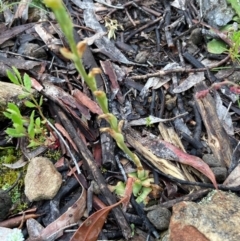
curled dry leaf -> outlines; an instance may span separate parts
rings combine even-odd
[[[161,140],[152,134],[145,137],[133,133],[131,128],[128,128],[128,133],[131,133],[131,135],[134,135],[134,140],[136,137],[138,141],[153,154],[158,157],[163,158],[167,160],[171,160],[185,164],[191,166],[199,171],[203,174],[210,179],[216,189],[218,189],[215,177],[212,171],[208,165],[201,159],[200,158],[186,153],[181,150],[168,142]],[[133,143],[129,142],[130,146]],[[127,134],[127,138],[129,138]]]
[[[198,157],[191,155],[188,154],[184,152],[178,148],[173,145],[169,143],[164,141],[160,141],[160,143],[169,151],[167,152],[172,152],[175,157],[176,157],[174,160],[184,164],[189,165],[201,172],[203,174],[210,179],[216,189],[218,189],[217,183],[215,177],[215,176],[210,168],[203,160]]]
[[[70,241],[96,241],[107,217],[109,212],[115,207],[122,203],[126,206],[130,199],[132,191],[132,187],[133,181],[131,177],[128,181],[126,186],[125,197],[123,198],[118,202],[110,206],[108,206],[99,210],[86,219],[78,229],[73,236]]]
[[[83,215],[86,208],[86,191],[82,186],[82,193],[78,200],[64,213],[56,220],[48,225],[48,226],[41,231],[39,236],[37,237],[30,237],[26,240],[29,241],[33,241],[37,239],[38,240],[45,241],[54,240],[55,238],[60,236],[63,229],[77,223]]]

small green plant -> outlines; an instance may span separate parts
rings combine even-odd
[[[217,54],[228,53],[233,62],[234,61],[240,62],[240,53],[239,55],[240,47],[240,30],[236,31],[232,25],[227,25],[229,26],[225,26],[227,33],[227,37],[229,38],[231,45],[229,48],[226,43],[223,41],[219,39],[214,39],[208,42],[207,47],[207,48],[210,53]],[[225,30],[224,28],[223,31]]]
[[[35,147],[41,145],[45,141],[47,133],[45,126],[44,118],[41,119],[40,117],[35,118],[35,110],[31,111],[30,117],[22,116],[19,108],[16,104],[12,103],[8,103],[7,109],[3,114],[13,122],[13,128],[7,128],[6,133],[11,137],[17,137],[15,138],[23,137],[27,137],[29,141],[28,147]],[[7,73],[8,78],[16,85],[22,86],[24,94],[18,96],[21,100],[27,97],[31,100],[25,100],[24,103],[26,107],[31,108],[36,108],[40,114],[43,116],[41,108],[43,101],[43,96],[40,97],[39,102],[37,101],[32,93],[31,88],[31,80],[29,76],[25,73],[22,78],[18,70],[13,66],[13,72],[8,70]]]
[[[239,52],[240,48],[240,31],[236,31],[231,34],[232,45],[229,49],[228,51],[229,51],[230,56],[233,61],[236,60],[239,62],[240,62],[240,56]]]
[[[29,142],[28,147],[34,147],[45,144],[48,146],[52,144],[51,141],[51,136],[48,137],[48,134],[46,126],[54,130],[57,135],[62,141],[65,146],[70,153],[70,155],[76,167],[78,173],[81,173],[76,159],[70,150],[68,145],[57,129],[51,123],[44,115],[41,107],[43,103],[43,96],[41,96],[38,102],[34,96],[31,91],[31,86],[32,86],[30,77],[25,73],[22,80],[22,78],[18,70],[14,67],[12,67],[14,73],[7,71],[7,76],[14,84],[22,86],[25,93],[17,97],[21,99],[28,97],[30,101],[28,100],[24,101],[25,106],[29,108],[36,108],[40,117],[35,118],[35,110],[32,111],[30,117],[23,117],[17,105],[9,103],[7,110],[3,113],[6,117],[12,120],[13,124],[13,128],[7,128],[6,132],[9,136],[14,137],[22,137],[24,136],[28,138]]]
[[[151,118],[149,115],[146,119],[146,127],[152,127]]]
[[[61,48],[60,51],[64,57],[74,62],[76,68],[81,76],[83,81],[85,81],[87,85],[96,99],[103,113],[99,118],[103,118],[109,123],[110,127],[102,128],[99,130],[102,132],[108,132],[115,140],[119,148],[127,154],[131,160],[136,164],[137,170],[135,174],[131,174],[136,177],[135,178],[134,186],[138,187],[138,191],[134,192],[137,196],[140,193],[144,193],[148,195],[150,188],[145,186],[144,183],[149,183],[153,180],[149,176],[149,172],[143,169],[142,165],[137,155],[132,152],[127,146],[124,141],[124,137],[121,130],[123,123],[122,121],[119,122],[115,116],[111,113],[109,113],[108,104],[108,100],[105,92],[97,89],[96,81],[94,77],[102,71],[98,68],[93,68],[88,74],[86,71],[82,63],[82,57],[86,47],[86,41],[79,42],[77,45],[74,40],[73,29],[73,24],[71,19],[66,9],[61,0],[44,0],[46,5],[51,8],[69,44],[70,50],[66,48]],[[114,22],[115,27],[112,27],[113,33],[117,29],[118,24]],[[112,25],[112,22],[108,24]],[[142,197],[141,201],[144,199]]]

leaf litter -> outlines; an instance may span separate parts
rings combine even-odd
[[[231,92],[229,86],[223,86],[220,91],[211,87],[212,81],[221,81],[221,79],[213,79],[217,70],[212,71],[215,63],[204,64],[199,60],[204,57],[197,54],[203,50],[204,42],[197,46],[190,46],[187,31],[196,25],[196,20],[191,20],[185,15],[185,21],[180,21],[183,17],[179,11],[190,11],[194,19],[198,19],[198,15],[191,4],[184,1],[174,1],[171,5],[172,12],[175,16],[169,23],[165,17],[169,14],[166,6],[156,1],[145,3],[138,1],[134,3],[124,1],[120,6],[101,1],[97,3],[74,0],[69,11],[74,19],[78,32],[75,37],[79,39],[88,39],[88,57],[84,64],[89,70],[99,64],[103,71],[101,77],[97,76],[98,87],[106,90],[112,112],[120,119],[125,119],[125,124],[132,126],[133,130],[126,128],[125,137],[131,147],[145,162],[151,172],[157,174],[155,193],[148,196],[148,201],[161,203],[164,198],[176,198],[190,192],[195,193],[200,180],[209,187],[222,188],[215,173],[202,159],[205,153],[212,152],[230,172],[223,185],[228,188],[238,186],[239,126],[238,122],[239,114],[238,95]],[[110,156],[102,146],[113,146],[111,136],[99,134],[98,125],[103,127],[107,124],[95,119],[102,111],[81,80],[72,70],[69,63],[59,55],[59,46],[67,45],[57,26],[50,24],[54,28],[49,28],[42,22],[24,24],[28,18],[28,3],[21,1],[9,26],[0,32],[1,58],[0,73],[3,78],[13,65],[23,73],[27,72],[31,78],[33,87],[44,95],[44,109],[52,118],[61,135],[70,143],[73,154],[82,160],[76,141],[58,117],[54,102],[61,107],[75,125],[75,130],[87,147],[83,154],[93,152],[100,167],[106,181],[113,185],[127,173],[121,173],[121,162],[117,164],[114,160],[110,162],[105,160],[119,158],[122,162],[122,154],[115,147]],[[100,210],[92,209],[93,214],[89,216],[83,214],[86,208],[86,188],[91,202],[91,195],[101,195],[91,192],[87,185],[89,180],[97,176],[90,176],[89,167],[82,164],[84,174],[79,177],[84,184],[80,198],[64,214],[57,216],[51,224],[41,219],[45,227],[40,227],[32,220],[27,221],[29,241],[37,238],[42,241],[56,240],[61,236],[65,237],[64,229],[72,229],[72,225],[79,225],[78,230],[66,240],[96,240],[108,221],[108,213],[114,207],[124,202],[123,209],[126,214],[130,208],[125,198]],[[196,27],[209,28],[222,40],[221,45],[212,45],[220,40],[214,38],[207,43],[207,52],[222,54],[226,57],[233,45],[231,33],[221,32],[214,22],[201,23]],[[31,56],[20,57],[14,54],[15,48],[13,41],[17,40],[19,45],[33,41],[46,50],[49,60],[36,59],[32,61]],[[117,39],[108,39],[104,19],[105,15],[123,26],[123,29],[117,28],[113,34]],[[62,167],[70,169],[71,159],[62,146]],[[169,131],[170,126],[176,131],[170,135],[179,137],[178,142],[163,137],[163,131]],[[15,169],[21,168],[28,162],[24,158],[19,162],[3,165]],[[135,55],[140,52],[146,53],[141,65],[134,62]],[[203,100],[197,99],[193,91],[197,92],[205,90],[207,97]],[[237,62],[222,63],[222,72],[227,73],[224,68],[231,68],[233,63],[238,69]],[[144,241],[149,231],[154,229],[137,224],[145,231]],[[164,122],[168,125],[160,131],[155,124]],[[61,146],[61,141],[53,137],[55,148]],[[133,8],[141,19],[145,18],[141,24],[134,16]],[[213,185],[206,183],[200,173],[209,178]],[[190,52],[191,59],[181,56],[182,52]],[[120,48],[122,39],[125,39],[124,51]],[[55,78],[64,80],[58,83],[49,81]],[[181,35],[178,26],[186,32]],[[157,40],[158,32],[162,33],[161,38]],[[127,12],[123,17],[122,13],[123,7]],[[153,19],[157,19],[157,24],[152,25]],[[136,171],[129,161],[132,172]],[[172,98],[173,105],[166,101]],[[123,236],[130,236],[122,230]],[[155,232],[151,231],[151,235],[157,237]],[[207,82],[209,89],[203,87]],[[85,220],[79,226],[80,219]],[[104,166],[103,162],[112,164]],[[231,146],[227,138],[232,140]],[[204,15],[209,14],[206,9]],[[25,150],[25,157],[29,156]],[[19,25],[18,18],[22,19]],[[99,182],[100,192],[102,187]],[[80,16],[78,20],[76,13]],[[202,68],[201,72],[196,70]],[[40,208],[40,203],[36,204]]]

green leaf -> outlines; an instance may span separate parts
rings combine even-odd
[[[23,126],[24,122],[23,118],[21,118],[23,117],[16,114],[14,112],[11,117],[12,122],[17,124]]]
[[[134,196],[138,196],[139,193],[142,187],[141,181],[139,180],[135,180],[134,184],[133,185],[133,192]]]
[[[28,128],[28,133],[30,138],[33,139],[34,139],[35,135],[34,128],[34,119],[35,111],[32,111],[30,118],[30,122]]]
[[[240,23],[240,17],[236,16],[235,15],[232,19],[232,21],[239,23]]]
[[[212,40],[211,41],[207,43],[207,46],[208,52],[215,54],[221,54],[229,50],[226,48],[226,44],[223,41],[214,39]]]
[[[232,7],[240,18],[240,5],[238,0],[227,0],[227,2],[231,4]]]
[[[11,113],[15,113],[19,115],[20,117],[21,115],[20,110],[18,106],[16,104],[12,103],[8,103],[8,106],[7,111]]]
[[[17,85],[20,85],[20,83],[18,79],[11,71],[7,70],[7,74],[8,78],[12,81],[11,82]]]
[[[43,95],[41,95],[39,101],[39,106],[42,106],[43,102]]]
[[[25,133],[19,133],[16,129],[12,128],[7,128],[6,132],[5,130],[6,134],[7,134],[12,137],[16,137],[17,138],[26,136],[25,135]]]
[[[23,85],[22,77],[21,77],[20,73],[17,68],[16,69],[13,65],[12,68],[20,83],[20,85]]]
[[[29,93],[31,89],[32,84],[31,81],[31,80],[29,76],[29,74],[28,76],[25,72],[24,76],[23,81],[24,79],[24,86]]]
[[[235,44],[239,45],[240,43],[240,31],[236,31],[238,32],[234,32],[232,35],[232,40]]]
[[[28,134],[30,139],[34,139],[35,137],[35,133],[34,129],[32,129],[28,128]]]
[[[34,108],[37,106],[32,102],[27,100],[27,101],[24,102],[25,106],[30,108]]]
[[[36,127],[40,127],[41,123],[41,121],[39,117],[38,117],[35,119],[35,123]]]
[[[31,94],[27,93],[22,94],[18,95],[18,99],[22,100],[23,99],[29,96]]]
[[[122,196],[120,197],[124,196],[125,190],[126,185],[121,181],[119,181],[115,187],[115,191],[117,195]]]
[[[146,199],[148,195],[152,190],[150,187],[143,187],[141,191],[141,194],[137,197],[136,202],[139,203],[145,203],[145,199]]]
[[[22,134],[26,135],[26,133],[25,128],[21,125],[20,125],[17,123],[13,123],[13,127],[15,127],[16,132],[20,134],[22,133]]]
[[[39,146],[39,143],[33,140],[30,140],[30,144],[27,146],[28,148],[33,147]]]
[[[43,129],[42,126],[37,126],[35,123],[35,127],[34,130],[36,134],[42,134],[43,133]]]
[[[10,119],[12,118],[12,114],[7,112],[3,112],[4,116]]]

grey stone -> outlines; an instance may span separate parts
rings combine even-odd
[[[161,207],[157,207],[157,208],[147,213],[147,216],[150,221],[158,230],[162,231],[167,229],[169,225],[171,214],[171,212],[166,208]]]
[[[209,165],[209,167],[220,167],[221,165],[217,158],[216,158],[211,154],[206,154],[204,155],[203,155],[202,159],[205,163]]]
[[[62,179],[61,175],[56,169],[52,163],[48,158],[40,157],[35,157],[30,161],[25,178],[25,194],[30,201],[49,200],[53,198],[57,193],[62,183]]]
[[[225,180],[227,176],[227,169],[224,167],[212,167],[211,169],[213,172],[215,176],[217,182],[219,183],[223,183]]]

